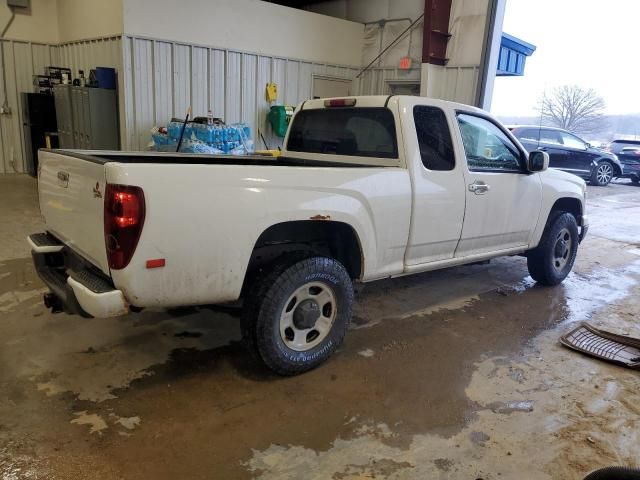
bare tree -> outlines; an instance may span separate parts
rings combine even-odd
[[[571,131],[585,134],[598,132],[607,126],[603,113],[605,102],[593,89],[584,89],[576,85],[565,85],[554,89],[550,95],[544,95],[540,102],[542,120],[546,123]]]

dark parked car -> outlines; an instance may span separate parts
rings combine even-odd
[[[529,152],[537,150],[547,151],[550,158],[550,167],[565,171],[579,176],[595,185],[602,186],[607,185],[612,179],[623,175],[623,167],[615,154],[594,148],[588,143],[566,130],[551,127],[529,126],[517,126],[509,128]]]
[[[633,183],[640,184],[640,140],[613,140],[606,148],[607,151],[617,155],[624,168],[624,173],[623,177],[631,179]]]

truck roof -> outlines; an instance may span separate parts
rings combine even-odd
[[[356,96],[336,97],[307,100],[301,103],[297,110],[319,109],[328,108],[324,102],[334,100],[345,100],[356,99],[355,107],[384,107],[393,101],[399,101],[404,98],[409,99],[414,99],[419,98],[426,101],[430,104],[450,109],[470,111],[478,113],[488,113],[476,107],[460,103],[437,99],[426,97],[420,97],[405,95],[369,95],[365,96]]]

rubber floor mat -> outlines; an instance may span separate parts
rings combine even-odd
[[[581,325],[570,332],[560,337],[560,342],[567,347],[597,358],[634,369],[640,369],[640,339],[615,334],[598,329],[586,323],[582,323]]]

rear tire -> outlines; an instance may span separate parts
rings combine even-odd
[[[596,166],[592,172],[591,177],[591,183],[596,186],[605,186],[610,183],[614,176],[614,168],[612,163],[608,161],[600,161]]]
[[[351,319],[354,296],[352,282],[347,271],[339,261],[325,257],[312,257],[297,261],[285,259],[275,265],[271,271],[254,285],[247,297],[243,314],[243,335],[248,344],[256,351],[260,359],[274,372],[281,375],[296,375],[317,367],[329,358],[341,344]]]
[[[571,271],[576,257],[579,240],[579,234],[576,219],[572,214],[560,212],[549,221],[539,245],[534,249],[528,252],[527,259],[527,264],[530,275],[537,282],[543,285],[553,286],[562,282]]]

